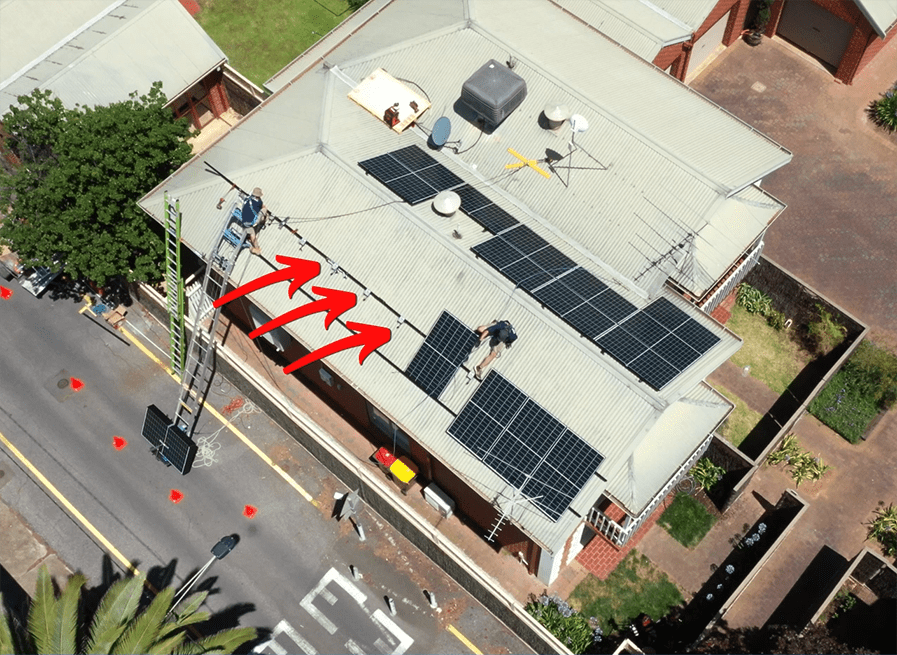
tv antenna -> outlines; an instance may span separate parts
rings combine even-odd
[[[489,534],[486,536],[486,540],[491,543],[496,535],[499,531],[504,523],[508,520],[508,515],[519,503],[528,502],[533,503],[542,496],[527,496],[523,494],[521,488],[515,488],[513,493],[509,499],[509,503],[505,506],[498,505],[502,510],[500,515],[492,527]],[[500,491],[498,495],[503,495]]]
[[[573,169],[584,170],[607,170],[607,167],[589,153],[580,145],[576,143],[576,135],[586,132],[589,128],[589,124],[586,118],[579,114],[573,114],[569,119],[571,134],[571,138],[567,145],[568,147],[568,154],[559,157],[559,153],[551,151],[547,151],[546,161],[549,167],[552,171],[557,172],[555,168],[562,168],[567,170],[566,181],[559,173],[558,178],[569,189],[571,172]],[[594,162],[599,166],[593,166],[575,167],[572,162],[573,154],[580,150]],[[565,159],[567,160],[566,164],[562,166],[557,166],[555,162],[559,162]]]

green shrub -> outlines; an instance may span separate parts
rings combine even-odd
[[[689,474],[698,482],[705,491],[709,491],[725,474],[726,470],[722,467],[715,464],[707,457],[701,457],[698,461]]]
[[[869,525],[869,533],[868,537],[876,540],[883,546],[888,558],[897,555],[897,508],[890,504],[885,510],[880,509],[876,510],[876,517]]]
[[[809,480],[816,481],[821,479],[826,472],[833,467],[824,464],[820,457],[814,457],[808,452],[799,447],[795,434],[789,434],[783,440],[779,447],[768,455],[766,462],[770,465],[785,463],[790,469],[790,474],[798,488],[802,482]]]
[[[560,641],[575,654],[583,653],[590,645],[601,641],[603,632],[599,626],[593,630],[588,619],[556,595],[549,596],[544,593],[538,597],[530,596],[531,600],[525,607],[526,611],[537,620]]]
[[[785,314],[772,308],[766,316],[768,324],[776,330],[781,331],[785,329],[786,319]]]
[[[823,307],[817,304],[816,306],[819,316],[817,320],[812,322],[808,325],[808,333],[811,340],[819,354],[827,354],[843,342],[847,332],[845,327],[835,322],[829,312]]]
[[[892,407],[897,399],[897,357],[885,349],[877,346],[869,340],[863,340],[842,368],[811,403],[809,407],[809,412],[852,443],[858,443],[877,414]]]
[[[874,101],[870,104],[870,112],[875,122],[879,125],[890,131],[897,131],[897,87],[895,87],[885,93],[881,99]]]
[[[759,314],[765,316],[772,310],[771,299],[769,296],[760,290],[743,282],[739,287],[736,299],[739,305],[743,307],[749,314]]]

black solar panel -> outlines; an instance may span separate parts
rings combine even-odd
[[[528,258],[524,258],[502,269],[501,272],[517,285],[526,290],[530,290],[539,286],[550,280],[553,276],[545,271]]]
[[[604,458],[600,454],[564,426],[561,422],[496,372],[491,372],[449,427],[448,433],[514,488],[521,489],[546,516],[555,521],[560,517]]]
[[[465,185],[455,190],[461,199],[461,210],[469,215],[470,213],[488,205],[492,205],[492,201],[480,192],[469,185]]]
[[[198,447],[181,428],[171,425],[168,429],[165,442],[160,451],[161,453],[180,473],[185,474],[189,471],[195,457]]]
[[[700,357],[699,353],[686,344],[673,334],[670,334],[653,346],[652,349],[673,367],[680,371],[684,370]]]
[[[493,204],[489,204],[472,211],[466,212],[470,217],[486,229],[494,234],[497,234],[513,226],[518,225],[518,220],[501,208]]]
[[[583,298],[576,294],[568,287],[561,283],[561,281],[555,279],[554,281],[533,292],[533,296],[558,316],[562,316],[567,312],[584,302]]]
[[[584,303],[564,314],[562,318],[575,329],[579,331],[586,338],[593,339],[613,326],[613,322],[589,304]]]
[[[431,397],[437,398],[450,382],[459,367],[467,358],[479,342],[477,334],[450,314],[444,311],[440,316],[406,370],[406,375]]]
[[[646,350],[628,364],[628,368],[640,378],[652,387],[656,389],[660,389],[677,376],[680,371],[664,361],[661,357],[651,350]]]
[[[594,275],[582,268],[577,268],[560,278],[559,282],[569,288],[574,292],[585,300],[587,300],[607,290],[608,286]]]
[[[639,341],[620,326],[619,326],[600,337],[596,340],[600,347],[625,366],[626,366],[648,348],[647,346]]]
[[[693,319],[689,319],[688,321],[677,328],[674,332],[681,340],[702,354],[708,351],[720,341],[718,337]]]
[[[141,434],[152,446],[157,447],[164,439],[168,428],[173,422],[164,412],[154,405],[147,406],[147,408]]]
[[[439,192],[463,184],[463,180],[453,173],[416,145],[411,145],[401,149],[359,162],[359,166],[408,203],[413,205],[433,197]]]
[[[669,330],[672,331],[690,319],[688,315],[678,308],[665,298],[658,298],[642,311],[649,316],[650,316]]]
[[[526,255],[533,253],[548,245],[546,240],[539,236],[531,229],[523,224],[518,226],[502,234],[500,238],[506,241]]]
[[[500,271],[511,264],[524,258],[523,254],[500,237],[494,237],[486,241],[473,247],[472,251],[492,266]]]
[[[552,274],[552,277],[557,277],[570,270],[576,267],[576,263],[553,246],[548,246],[531,254],[530,258],[541,267]]]
[[[664,337],[668,334],[668,330],[644,312],[638,312],[622,323],[621,325],[626,331],[634,336],[642,343],[649,347],[660,341]]]
[[[632,313],[636,311],[636,307],[621,296],[612,290],[609,289],[599,295],[589,300],[590,304],[600,311],[614,322],[619,322],[623,320]]]
[[[182,429],[176,427],[166,414],[154,405],[149,405],[147,409],[141,434],[153,447],[158,453],[181,473],[186,474],[191,466],[197,450],[197,446]]]

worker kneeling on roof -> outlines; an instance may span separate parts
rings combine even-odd
[[[241,212],[241,221],[247,232],[248,238],[252,246],[251,250],[252,254],[261,255],[261,250],[258,244],[258,231],[262,228],[267,210],[261,198],[263,192],[259,187],[255,187],[251,195],[247,196],[244,201]]]
[[[475,374],[478,379],[482,379],[482,375],[486,368],[495,358],[499,356],[506,346],[510,346],[517,338],[516,332],[510,322],[505,320],[500,321],[496,320],[488,325],[478,326],[477,331],[481,343],[489,338],[491,347],[490,352],[486,357],[479,365],[475,367]]]

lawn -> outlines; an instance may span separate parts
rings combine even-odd
[[[687,494],[679,493],[661,516],[658,522],[671,536],[684,546],[690,548],[698,544],[716,522],[716,518],[710,514],[702,504]]]
[[[788,330],[778,331],[769,326],[765,318],[758,314],[750,314],[737,303],[733,308],[731,318],[725,326],[745,340],[742,347],[730,360],[740,367],[751,366],[750,375],[764,383],[773,391],[781,395],[813,357],[790,338]]]
[[[589,576],[576,587],[568,601],[586,617],[595,617],[606,634],[611,634],[621,627],[625,627],[641,613],[647,614],[655,621],[667,614],[669,609],[682,603],[683,598],[679,590],[666,574],[655,568],[648,558],[633,549],[604,582],[594,576]]]
[[[257,84],[262,84],[349,16],[353,9],[364,3],[357,0],[269,0],[263,3],[252,0],[198,0],[201,10],[196,16],[197,21],[226,54],[231,66]]]
[[[733,393],[718,383],[714,383],[714,388],[735,404],[735,408],[718,432],[737,448],[762,418],[761,414],[748,407],[745,402]]]

